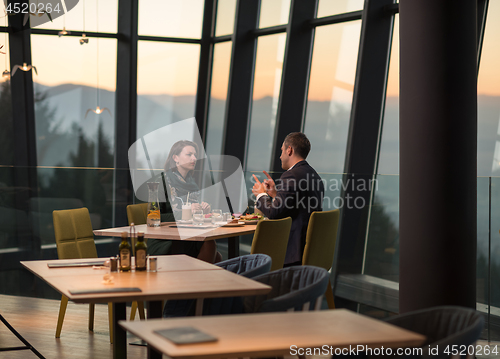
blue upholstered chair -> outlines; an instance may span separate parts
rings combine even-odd
[[[329,274],[325,269],[312,266],[292,266],[255,277],[253,279],[264,284],[270,285],[272,289],[268,294],[262,295],[245,297],[244,304],[244,312],[248,313],[261,312],[276,312],[292,310],[316,310],[320,308],[321,304],[321,300],[326,290],[329,279]]]
[[[216,265],[237,274],[250,278],[269,272],[272,264],[271,256],[263,254],[251,254],[230,259],[215,264]],[[211,298],[204,301],[203,315],[211,315],[235,313],[240,313],[243,309],[241,297],[227,297],[225,298]],[[178,317],[194,315],[195,304],[195,300],[169,300],[165,307],[163,317]]]

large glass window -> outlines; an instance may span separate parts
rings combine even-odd
[[[308,158],[309,163],[319,172],[338,173],[343,172],[355,76],[361,25],[360,21],[318,27],[316,30],[309,89],[305,123],[305,131],[313,146]]]
[[[362,10],[364,1],[362,0],[319,0],[318,8],[317,13],[317,18],[322,17],[335,15],[343,13],[355,11]]]
[[[38,75],[33,73],[35,96],[35,111],[38,165],[42,166],[99,167],[113,167],[114,128],[116,73],[116,39],[90,39],[88,44],[80,46],[78,38],[37,35],[32,35],[31,41],[32,49],[32,63],[37,69]],[[99,115],[92,112],[98,107],[107,109]],[[49,53],[46,49],[53,49]]]
[[[286,34],[278,34],[258,38],[258,42],[255,71],[251,117],[247,157],[246,170],[250,171],[255,170],[269,170],[275,129],[282,73],[283,61],[286,39]]]
[[[139,3],[139,34],[142,35],[172,37],[197,38],[201,38],[202,25],[204,4],[204,0],[164,0],[160,1],[154,0],[141,0]]]
[[[379,159],[375,191],[370,213],[369,228],[364,273],[390,280],[399,281],[399,154],[399,16],[396,14],[394,27],[387,87],[386,93],[385,110],[383,120],[382,138],[379,151]]]
[[[87,207],[94,227],[111,226],[113,222],[113,182],[115,123],[115,100],[117,43],[116,39],[100,38],[90,38],[88,44],[80,45],[78,37],[35,35],[31,35],[32,64],[37,68],[38,75],[31,71],[34,83],[36,144],[37,156],[37,191],[30,194],[28,205],[28,214],[31,225],[33,237],[39,240],[40,245],[53,245],[55,241],[51,218],[52,211],[56,209]]]
[[[385,108],[383,120],[382,139],[380,144],[378,170],[378,174],[399,174],[399,15],[396,15],[395,20],[388,78],[386,94]]]
[[[491,284],[491,306],[500,307],[500,289],[495,284],[500,278],[500,239],[498,232],[500,225],[500,171],[500,72],[498,65],[500,54],[500,49],[498,45],[500,40],[500,1],[488,1],[488,11],[479,66],[478,85],[478,111],[477,166],[478,176],[493,176],[491,186],[491,198],[487,199],[488,187],[487,178],[478,179],[478,245],[477,249],[478,259],[478,301],[487,298],[488,293],[486,289]],[[488,228],[489,208],[487,203],[491,202],[491,228]],[[491,238],[491,263],[488,263],[488,254],[489,238]],[[491,266],[489,272],[487,264]],[[491,278],[487,275],[491,272]]]
[[[117,33],[118,15],[118,0],[108,0],[104,1],[94,0],[82,0],[77,2],[73,8],[67,8],[67,12],[62,11],[60,16],[57,16],[57,12],[52,11],[52,22],[44,16],[39,17],[35,16],[30,16],[31,27],[60,30],[64,28],[69,31],[81,31]],[[71,5],[69,1],[66,6]]]
[[[214,52],[209,109],[206,142],[206,154],[215,155],[221,154],[222,149],[225,112],[228,86],[230,64],[231,56],[232,42],[216,43],[214,47]]]
[[[200,45],[160,42],[140,41],[138,47],[138,92],[137,115],[137,137],[139,138],[157,129],[177,121],[193,117],[195,113],[195,107],[200,49]],[[161,153],[157,163],[163,163],[165,154]],[[156,161],[152,157],[154,164]]]
[[[232,34],[234,30],[234,26],[236,5],[236,0],[218,0],[217,5],[217,18],[215,36],[219,36]]]
[[[488,12],[481,57],[479,66],[478,87],[478,176],[500,176],[500,71],[498,67],[498,62],[500,58],[500,49],[498,45],[500,40],[500,1],[490,1],[488,7]]]
[[[261,0],[259,27],[262,28],[280,25],[287,24],[289,20],[290,6],[290,0]]]

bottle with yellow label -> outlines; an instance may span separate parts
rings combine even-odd
[[[122,240],[119,246],[120,271],[130,271],[131,267],[131,247],[128,240],[128,236],[127,232],[122,232]]]
[[[136,267],[136,271],[145,271],[147,268],[146,262],[147,246],[144,241],[144,232],[138,232],[138,235],[137,242],[135,246],[135,255],[136,259],[135,261]]]

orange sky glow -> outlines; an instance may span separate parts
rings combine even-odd
[[[96,87],[98,71],[100,88],[114,91],[116,84],[116,40],[91,38],[87,45],[79,45],[79,37],[64,37],[32,35],[32,63],[38,68],[38,76],[34,75],[34,81],[49,86],[72,83]],[[329,101],[339,94],[343,94],[339,100],[346,101],[352,94],[359,42],[360,21],[321,27],[316,30],[308,100]],[[196,91],[199,59],[199,45],[142,41],[139,43],[138,68],[138,94],[194,95]],[[201,24],[204,0],[141,0],[139,4],[139,31],[141,35],[170,36],[197,38],[201,37]],[[117,0],[85,0],[85,17],[82,1],[66,15],[40,26],[40,28],[82,30],[84,22],[86,31],[117,32]],[[478,82],[478,94],[500,96],[500,70],[497,64],[500,57],[500,48],[497,44],[500,33],[500,22],[495,20],[500,18],[500,1],[490,2]],[[254,97],[275,96],[279,86],[286,35],[282,34],[259,39],[258,44]],[[226,98],[231,51],[232,47],[230,43],[216,45],[213,69],[212,96],[221,99]],[[262,0],[261,26],[271,26],[288,22],[289,0]],[[387,96],[399,96],[399,50],[398,17],[396,17]],[[236,0],[219,0],[219,17],[216,29],[217,35],[229,34],[232,30]],[[354,1],[321,0],[318,12],[320,16],[346,11],[357,10],[363,3]],[[9,68],[8,56],[0,54],[0,65]],[[8,52],[8,43],[4,34],[0,34],[0,43]],[[149,21],[160,13],[163,21]],[[0,9],[3,13],[4,4],[0,1]],[[0,25],[4,25],[5,18],[0,20]]]

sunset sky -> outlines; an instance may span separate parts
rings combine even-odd
[[[99,78],[101,88],[114,91],[116,79],[116,40],[91,38],[88,44],[80,45],[78,37],[63,37],[32,35],[32,60],[38,71],[38,76],[34,75],[34,80],[41,84],[53,86],[65,83],[74,83],[95,87],[97,82],[97,58],[99,58]],[[347,23],[321,27],[316,32],[309,93],[309,100],[328,101],[334,99],[345,103],[352,92],[359,42],[360,20]],[[196,91],[199,54],[199,45],[170,43],[139,42],[138,93],[146,94],[194,95]],[[139,34],[144,35],[200,38],[204,0],[139,0]],[[66,15],[38,27],[42,28],[76,30],[83,31],[84,21],[86,31],[117,32],[117,0],[80,0],[77,6]],[[276,95],[282,63],[286,35],[275,35],[258,40],[257,59],[257,71],[255,80],[254,99]],[[500,95],[500,70],[497,64],[500,57],[500,47],[497,40],[500,35],[500,21],[492,21],[500,17],[500,1],[490,1],[478,86],[479,94]],[[228,68],[232,48],[230,44],[216,45],[213,73],[212,97],[226,98]],[[289,0],[262,0],[260,25],[266,27],[288,22]],[[318,17],[342,12],[360,10],[363,0],[319,0]],[[219,12],[216,34],[223,35],[232,32],[236,0],[219,0]],[[397,96],[399,92],[398,27],[396,23],[391,60],[391,73],[388,80],[387,96]],[[5,62],[8,56],[0,54],[0,66],[8,67]],[[0,43],[8,50],[5,35],[0,34]],[[5,18],[1,18],[0,24],[4,25]],[[0,12],[4,3],[0,2]]]

